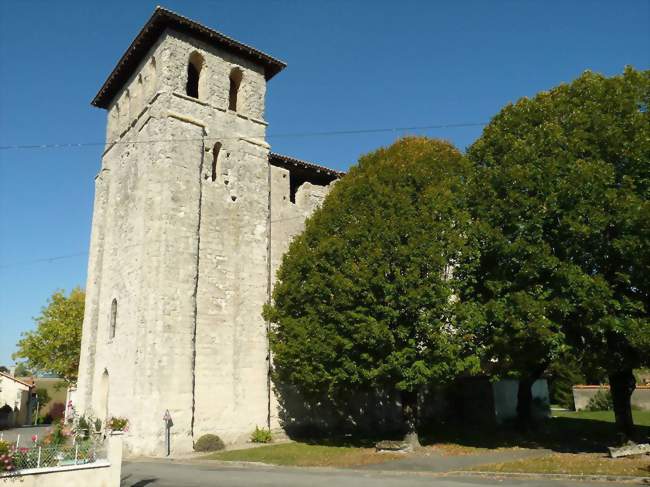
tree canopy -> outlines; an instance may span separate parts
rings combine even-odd
[[[63,291],[58,291],[53,294],[39,316],[35,318],[36,330],[23,333],[17,345],[17,352],[13,354],[13,359],[26,359],[25,365],[35,372],[47,372],[57,374],[70,383],[74,383],[77,377],[79,360],[84,309],[85,293],[81,288],[74,288],[67,297]]]
[[[630,430],[623,422],[621,397],[627,394],[627,423],[631,423],[629,396],[634,388],[632,370],[650,359],[649,288],[650,271],[650,116],[647,109],[650,98],[650,72],[627,68],[623,75],[609,78],[588,71],[574,81],[507,106],[485,128],[481,137],[470,148],[467,155],[476,165],[469,201],[475,223],[472,234],[480,259],[465,261],[462,272],[467,279],[462,298],[474,318],[473,324],[496,364],[523,377],[535,377],[569,345],[585,362],[592,361],[607,369],[614,396],[619,427]]]
[[[468,217],[461,191],[471,168],[462,155],[449,143],[425,138],[405,138],[388,147],[363,156],[344,178],[336,183],[322,205],[306,223],[305,231],[292,242],[279,270],[273,294],[273,304],[265,309],[265,315],[274,325],[271,338],[276,379],[295,385],[304,395],[330,394],[364,388],[401,391],[408,426],[412,430],[413,398],[425,385],[447,381],[462,372],[476,369],[477,362],[468,347],[468,341],[455,328],[456,284],[452,265],[463,251]]]

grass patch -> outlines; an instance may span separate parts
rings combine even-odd
[[[345,446],[332,446],[301,443],[285,443],[248,449],[217,452],[205,457],[207,459],[226,461],[235,461],[258,462],[276,465],[293,466],[323,466],[348,467],[380,463],[402,457],[400,454],[380,453],[375,452],[374,448],[364,448]]]
[[[506,446],[491,448],[465,445],[457,443],[450,443],[442,442],[429,445],[429,447],[446,456],[461,456],[483,454],[487,452],[491,452],[501,450],[510,449],[514,448]]]
[[[600,421],[610,423],[614,423],[615,419],[613,411],[555,411],[553,416],[557,418],[566,418],[581,419],[595,421]],[[650,427],[650,411],[646,411],[632,410],[635,425],[642,427]]]
[[[464,454],[471,453],[473,449],[522,448],[545,448],[564,453],[605,453],[608,446],[616,446],[620,441],[614,423],[614,415],[612,411],[587,412],[555,411],[554,416],[540,423],[534,431],[523,434],[513,427],[503,426],[499,427],[486,425],[479,427],[472,425],[452,422],[433,425],[421,437],[422,445],[441,446],[443,451],[447,450],[453,454]],[[639,439],[650,438],[650,411],[632,411]]]
[[[470,469],[476,471],[497,472],[504,473],[508,472],[521,473],[549,473],[583,475],[650,476],[650,457],[646,455],[613,459],[602,454],[592,453],[573,454],[567,453],[555,453],[542,457],[526,459],[503,463],[482,465]]]

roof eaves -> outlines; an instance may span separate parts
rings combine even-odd
[[[265,78],[269,80],[287,66],[285,62],[270,56],[252,47],[231,38],[190,19],[165,8],[158,6],[124,53],[92,101],[92,105],[101,108],[107,108],[119,90],[131,75],[133,70],[146,55],[148,51],[167,28],[186,33],[230,50],[241,56],[264,66]]]
[[[273,152],[269,152],[269,161],[273,164],[274,159],[282,161],[287,163],[304,167],[310,169],[312,169],[318,172],[322,172],[339,178],[345,175],[345,172],[335,170],[315,163],[302,160],[292,157],[280,154]]]
[[[15,381],[30,388],[34,386],[23,381],[18,379],[15,377],[0,371],[0,375]]]

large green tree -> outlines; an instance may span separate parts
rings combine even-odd
[[[35,318],[36,330],[23,333],[17,345],[17,352],[13,354],[13,359],[24,359],[27,367],[34,371],[54,373],[62,377],[70,383],[74,383],[77,377],[79,360],[85,297],[83,289],[74,288],[67,297],[63,291],[58,291],[53,294],[39,316]]]
[[[514,371],[523,379],[522,390],[538,377],[555,357],[572,347],[589,366],[602,366],[608,374],[614,400],[617,426],[625,435],[633,432],[630,398],[635,386],[632,370],[650,359],[649,290],[650,268],[650,116],[650,72],[627,68],[622,75],[608,78],[588,71],[574,81],[507,106],[485,128],[481,137],[471,147],[467,156],[478,165],[471,192],[471,204],[476,222],[472,235],[482,257],[462,267],[470,278],[462,296],[476,319],[472,322],[497,367]],[[520,417],[529,416],[530,391],[520,390]]]
[[[468,216],[463,204],[462,191],[470,167],[464,157],[449,143],[425,138],[405,138],[390,146],[364,156],[332,190],[322,205],[306,223],[306,230],[292,242],[279,270],[273,294],[273,305],[266,308],[265,315],[274,325],[271,338],[276,380],[295,386],[305,397],[335,396],[343,391],[366,390],[397,391],[401,396],[408,441],[417,442],[417,396],[427,385],[446,381],[477,365],[466,338],[458,333],[455,325],[456,283],[451,267],[465,247]]]

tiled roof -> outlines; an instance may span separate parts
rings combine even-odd
[[[107,108],[113,98],[128,79],[166,28],[181,32],[207,43],[218,47],[256,63],[264,67],[267,81],[287,66],[285,63],[249,46],[162,7],[158,6],[151,17],[141,30],[119,61],[91,103],[93,105],[100,108]]]
[[[0,376],[2,376],[12,380],[26,386],[30,388],[34,386],[21,380],[17,379],[17,378],[3,372],[0,372]]]
[[[342,177],[346,172],[337,171],[324,166],[287,156],[272,152],[269,152],[269,162],[274,165],[282,166],[287,168],[296,167],[306,170],[313,173],[320,174],[331,177],[332,180]]]

